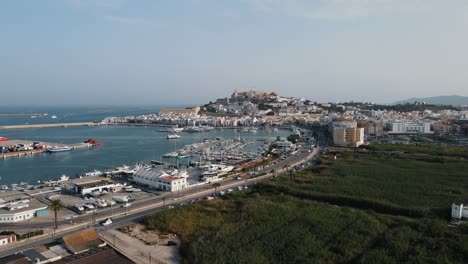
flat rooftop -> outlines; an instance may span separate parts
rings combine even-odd
[[[47,208],[47,205],[33,198],[29,201],[30,202],[26,204],[30,205],[27,207],[11,211],[5,208],[0,208],[0,215],[9,214],[19,213],[32,210],[36,210],[42,208]]]
[[[105,177],[97,176],[93,176],[89,177],[77,178],[71,180],[71,181],[73,184],[82,186],[84,184],[95,183],[100,182],[104,182],[113,183],[113,180]]]

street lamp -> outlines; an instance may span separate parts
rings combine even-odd
[[[149,264],[153,263],[151,262],[152,260],[152,252],[155,250],[157,249],[155,249],[149,252]]]

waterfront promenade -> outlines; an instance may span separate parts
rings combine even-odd
[[[77,122],[75,123],[59,123],[51,124],[53,123],[43,124],[32,124],[18,125],[0,126],[0,130],[23,129],[36,128],[46,128],[63,127],[67,127],[88,126],[96,126],[100,125],[99,123],[91,122]]]

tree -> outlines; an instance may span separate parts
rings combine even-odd
[[[57,221],[58,215],[58,211],[60,211],[64,206],[64,205],[60,199],[53,199],[50,205],[49,204],[49,209],[53,210],[55,218],[54,217],[55,223],[55,229],[59,228],[58,227],[58,223]]]
[[[217,189],[222,185],[219,183],[214,183],[212,186],[214,187],[215,193],[216,195]]]

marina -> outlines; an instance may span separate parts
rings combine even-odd
[[[13,153],[8,153],[0,155],[11,155],[16,158],[0,159],[0,184],[10,184],[22,182],[36,183],[38,181],[44,181],[56,179],[65,174],[73,177],[97,170],[104,172],[110,169],[120,167],[120,170],[130,172],[132,165],[144,162],[149,164],[152,160],[162,160],[165,154],[179,151],[188,145],[196,143],[201,144],[192,151],[196,157],[192,158],[192,162],[200,162],[200,156],[204,162],[208,153],[213,161],[227,158],[229,152],[227,147],[214,146],[210,149],[202,148],[202,143],[207,139],[214,139],[219,138],[223,140],[242,139],[235,144],[244,144],[242,152],[251,153],[256,153],[259,147],[264,146],[265,140],[274,139],[278,136],[285,137],[291,133],[282,129],[274,133],[261,129],[256,133],[241,133],[234,129],[214,129],[206,132],[196,133],[180,132],[181,138],[176,140],[167,140],[168,132],[159,132],[152,127],[138,126],[96,126],[90,127],[81,126],[77,127],[64,127],[33,129],[6,130],[2,132],[2,137],[29,139],[25,141],[11,141],[1,142],[9,145],[13,143],[52,142],[59,146],[67,146],[76,148],[71,151],[50,154],[34,155],[45,150],[31,150],[17,156]],[[79,143],[90,137],[97,139],[104,145],[98,148],[88,148],[86,143]]]

